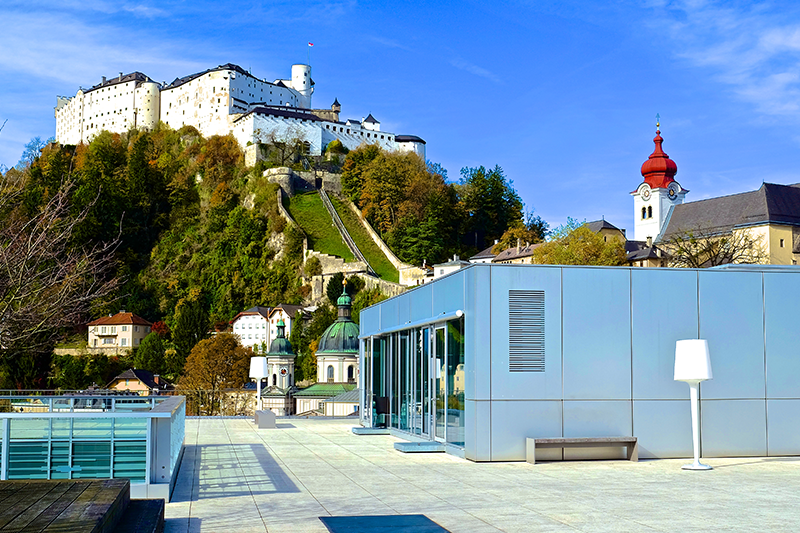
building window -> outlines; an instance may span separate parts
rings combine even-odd
[[[327,369],[327,380],[330,384],[334,382],[334,367],[330,364]]]
[[[640,218],[645,219],[646,217],[646,208],[644,207],[642,207],[642,217]]]
[[[273,374],[273,386],[276,386],[277,384],[277,375],[275,374]]]
[[[648,218],[652,218],[652,206],[648,206],[647,210],[648,214]]]
[[[127,326],[122,326],[121,329],[122,332],[126,332],[127,330]]]
[[[780,239],[780,246],[782,249],[785,245],[785,243],[784,239]]]
[[[354,369],[353,365],[349,365],[347,375],[348,373],[348,382],[350,383],[354,382]]]
[[[134,332],[139,332],[139,326],[134,326]]]
[[[127,346],[127,340],[126,338],[122,338],[121,341],[121,346]]]
[[[103,340],[103,344],[113,344],[114,340],[115,339],[109,338],[104,338]]]

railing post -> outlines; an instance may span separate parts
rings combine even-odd
[[[10,418],[7,417],[2,419],[3,428],[2,451],[2,460],[0,463],[0,480],[8,480],[8,467],[9,445],[10,422]]]

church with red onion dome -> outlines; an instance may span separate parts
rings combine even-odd
[[[682,203],[688,190],[683,188],[675,179],[677,172],[677,165],[662,149],[663,139],[660,133],[660,123],[656,123],[655,149],[640,169],[644,180],[631,194],[634,199],[634,241],[658,241],[664,230],[674,207]]]

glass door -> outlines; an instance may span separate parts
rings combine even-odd
[[[431,387],[429,382],[430,368],[430,328],[420,328],[415,332],[414,339],[415,347],[412,360],[413,392],[411,432],[422,436],[430,437],[430,429],[432,417],[430,410],[431,401],[430,396]]]
[[[434,348],[434,352],[432,360],[433,366],[431,380],[432,386],[433,403],[435,406],[435,419],[434,436],[437,441],[444,441],[446,437],[447,415],[447,390],[446,339],[446,329],[438,326],[435,330]]]

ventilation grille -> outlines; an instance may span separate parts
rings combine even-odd
[[[544,291],[528,290],[509,290],[509,372],[545,372],[545,366]]]

